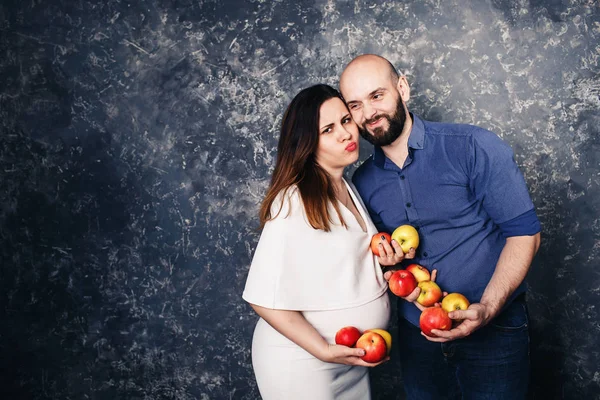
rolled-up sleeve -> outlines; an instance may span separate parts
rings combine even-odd
[[[470,186],[476,197],[481,200],[484,208],[496,224],[500,225],[507,221],[512,220],[534,208],[524,177],[515,161],[512,149],[495,134],[480,128],[475,128],[476,132],[471,135],[469,169],[470,167]]]

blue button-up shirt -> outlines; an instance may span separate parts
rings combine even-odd
[[[391,233],[400,225],[409,224],[418,229],[420,242],[415,259],[405,261],[419,263],[430,270],[437,269],[437,282],[443,291],[463,293],[471,302],[478,302],[493,273],[506,240],[500,228],[501,224],[534,210],[524,178],[514,160],[512,149],[496,135],[484,129],[469,125],[427,122],[412,113],[413,125],[408,142],[408,156],[401,168],[388,159],[380,148],[376,147],[373,155],[358,168],[353,177],[353,182],[365,203],[373,221],[379,230]],[[414,304],[401,300],[398,312],[418,327],[420,312]],[[524,282],[513,294],[512,299],[526,290]],[[538,221],[527,235],[540,232]]]

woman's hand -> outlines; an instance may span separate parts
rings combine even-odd
[[[327,349],[321,360],[325,362],[335,363],[355,366],[374,367],[383,363],[389,360],[389,356],[386,356],[382,361],[375,363],[367,363],[360,358],[365,354],[365,350],[358,348],[351,348],[346,346],[333,344],[329,344]]]
[[[400,297],[409,302],[411,302],[422,311],[427,308],[416,301],[420,293],[421,289],[417,286],[409,295],[405,297]],[[384,278],[388,282],[394,271],[386,271],[384,274]],[[435,282],[437,275],[437,271],[435,268],[431,273],[431,281]],[[449,293],[443,291],[443,298]]]
[[[379,250],[379,254],[378,261],[381,266],[391,266],[395,265],[399,263],[405,259],[413,259],[416,254],[416,250],[412,247],[408,253],[404,253],[402,249],[398,243],[394,240],[391,240],[391,245],[386,241],[382,241],[378,246]]]

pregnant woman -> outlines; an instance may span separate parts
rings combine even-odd
[[[251,264],[243,296],[260,317],[254,332],[252,348],[252,362],[259,390],[264,400],[335,400],[370,399],[368,367],[376,366],[362,361],[363,350],[334,344],[335,332],[342,327],[352,325],[361,330],[387,327],[390,312],[387,285],[379,265],[393,265],[399,261],[398,257],[377,261],[369,249],[371,237],[377,232],[361,200],[343,176],[344,168],[358,160],[358,129],[339,93],[328,85],[316,85],[301,91],[293,100],[284,114],[278,146],[277,160],[270,187],[261,205],[260,218],[263,230]]]

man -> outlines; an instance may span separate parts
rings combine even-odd
[[[374,154],[356,170],[353,181],[379,230],[391,232],[400,225],[409,224],[418,229],[421,242],[417,250],[405,255],[396,242],[380,247],[380,255],[399,262],[406,258],[437,272],[436,281],[444,291],[463,293],[472,302],[468,309],[454,311],[449,314],[457,326],[449,331],[434,330],[430,338],[418,329],[420,310],[414,302],[420,289],[399,301],[399,350],[405,389],[409,399],[517,399],[526,397],[529,377],[529,352],[528,319],[524,296],[526,288],[524,280],[540,242],[540,226],[523,177],[513,158],[512,150],[493,133],[475,126],[428,122],[409,112],[407,106],[410,90],[406,77],[400,76],[389,61],[376,55],[362,55],[351,61],[340,76],[340,90],[363,137],[374,145]]]

